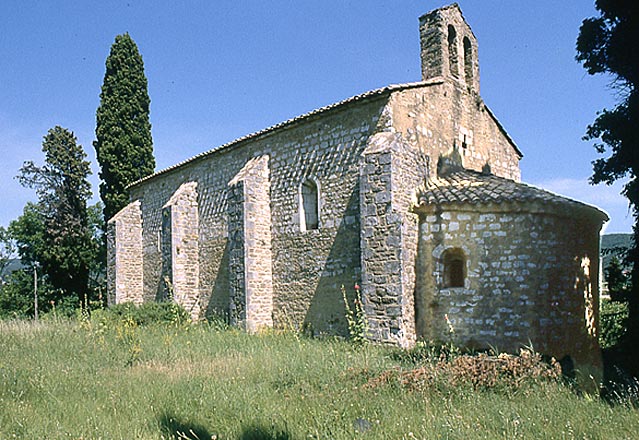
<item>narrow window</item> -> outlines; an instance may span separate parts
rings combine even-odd
[[[466,275],[466,258],[464,252],[458,248],[454,248],[446,251],[443,256],[444,270],[444,287],[449,288],[464,287]]]
[[[302,183],[301,190],[301,201],[300,224],[302,231],[318,229],[319,223],[319,197],[317,184],[312,180],[309,179]]]
[[[465,79],[468,86],[473,87],[473,56],[471,43],[468,37],[464,37],[463,41],[464,57],[464,63]]]
[[[457,78],[459,74],[458,67],[458,58],[457,41],[455,28],[451,25],[448,26],[448,40],[449,62],[451,75]]]

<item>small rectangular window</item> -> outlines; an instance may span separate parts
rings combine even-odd
[[[304,182],[301,187],[301,201],[300,224],[302,231],[309,230],[318,229],[319,225],[319,199],[318,188],[315,182],[309,179]]]

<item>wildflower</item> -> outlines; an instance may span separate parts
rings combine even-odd
[[[357,283],[354,285],[354,289],[357,291],[359,291],[360,287]]]
[[[445,313],[444,318],[449,328],[449,332],[451,333],[455,333],[455,331],[454,327],[447,314],[446,315]]]

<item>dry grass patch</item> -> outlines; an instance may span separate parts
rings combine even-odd
[[[398,367],[384,372],[380,375],[371,379],[365,384],[364,388],[373,388],[387,384],[398,384],[402,387],[414,391],[424,391],[434,387],[444,385],[450,387],[469,385],[475,390],[500,388],[501,389],[515,390],[527,384],[545,381],[557,381],[561,376],[561,368],[558,362],[553,358],[548,362],[544,361],[541,355],[530,350],[522,349],[518,356],[503,353],[498,355],[491,355],[484,353],[453,356],[442,355],[435,361],[405,372]]]
[[[146,361],[142,361],[128,369],[133,375],[141,375],[151,373],[164,375],[166,379],[175,380],[181,380],[190,378],[209,377],[214,376],[219,379],[225,377],[231,378],[237,376],[241,371],[246,369],[246,365],[250,360],[243,356],[228,356],[224,357],[214,358],[204,360],[182,359],[171,361],[152,359]]]

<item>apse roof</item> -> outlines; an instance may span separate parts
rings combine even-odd
[[[607,214],[595,207],[554,193],[537,187],[490,174],[466,169],[462,169],[427,180],[424,186],[418,194],[417,209],[435,205],[441,206],[466,204],[473,205],[501,204],[510,203],[528,204],[536,202],[551,206],[581,209],[588,209],[599,214],[603,221],[608,220]]]

